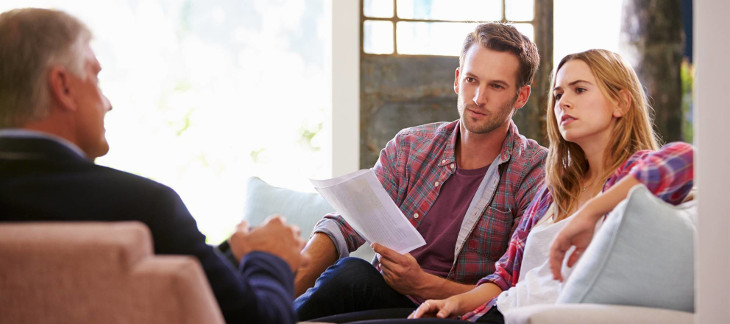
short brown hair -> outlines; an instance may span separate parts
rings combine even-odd
[[[460,55],[459,66],[463,66],[466,53],[477,41],[486,48],[500,52],[510,52],[517,56],[520,66],[517,77],[517,81],[518,89],[526,85],[530,85],[532,82],[539,64],[540,59],[537,47],[530,39],[521,33],[512,25],[501,23],[485,23],[477,26],[472,32],[467,35]]]
[[[82,76],[83,59],[80,48],[91,39],[91,33],[85,25],[74,17],[62,11],[36,8],[25,8],[7,11],[0,14],[0,128],[19,127],[31,120],[42,118],[47,115],[50,101],[50,94],[47,84],[48,67],[55,65],[63,66],[76,76]]]

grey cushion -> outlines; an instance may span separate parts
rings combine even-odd
[[[308,239],[316,223],[327,213],[334,212],[334,208],[329,205],[318,193],[309,193],[273,186],[256,177],[251,177],[248,181],[244,212],[244,218],[253,226],[258,225],[270,215],[277,214],[286,217],[287,221],[300,227],[302,238]],[[364,245],[350,255],[371,260],[374,254],[369,246]]]
[[[640,306],[662,308],[690,312],[694,312],[694,247],[696,204],[691,202],[678,206],[669,205],[656,197],[643,185],[633,187],[627,198],[612,211],[573,271],[558,299],[558,303],[590,303]]]
[[[270,185],[257,177],[251,177],[248,181],[244,212],[244,220],[248,221],[252,226],[258,225],[270,215],[277,214],[286,217],[289,223],[297,224],[300,228],[302,237],[306,239],[308,238],[315,224],[326,214],[335,211],[318,193],[310,193],[302,192]]]

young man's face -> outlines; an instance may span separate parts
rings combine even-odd
[[[530,87],[525,86],[517,90],[517,78],[519,67],[519,60],[514,54],[507,52],[500,52],[488,49],[476,43],[465,53],[463,65],[456,70],[454,89],[458,96],[457,106],[461,122],[467,131],[476,134],[484,134],[492,132],[509,122],[514,111],[524,105],[529,97]]]
[[[77,112],[75,121],[76,143],[86,154],[91,160],[107,153],[110,148],[105,137],[104,118],[106,113],[112,109],[110,102],[104,95],[98,85],[98,74],[101,69],[100,65],[95,55],[87,43],[84,48],[83,53],[83,65],[82,74],[80,77],[70,73],[70,84],[74,89],[74,99],[77,105]]]

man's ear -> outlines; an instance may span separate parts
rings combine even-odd
[[[621,117],[626,114],[631,105],[632,100],[630,95],[625,89],[621,89],[618,93],[619,96],[616,108],[614,109],[613,116],[617,118]]]
[[[57,66],[49,68],[48,80],[51,96],[51,100],[55,102],[61,109],[76,111],[76,104],[73,95],[73,89],[71,85],[70,73],[63,67]]]
[[[455,71],[454,89],[455,93],[458,94],[459,94],[459,79],[460,71],[458,67],[457,67]]]
[[[529,85],[525,85],[520,88],[518,92],[517,97],[513,106],[513,108],[517,109],[521,108],[525,105],[529,98],[531,91],[531,86]]]

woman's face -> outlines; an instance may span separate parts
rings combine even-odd
[[[616,103],[606,96],[599,87],[593,74],[587,64],[581,60],[574,59],[567,62],[561,67],[556,76],[555,86],[553,93],[555,103],[554,114],[561,136],[567,141],[576,143],[582,147],[587,144],[602,143],[607,143],[617,117],[620,117],[620,112]]]

